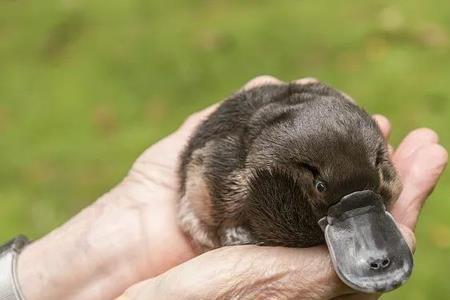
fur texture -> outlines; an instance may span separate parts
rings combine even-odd
[[[179,217],[181,228],[188,234],[199,249],[206,250],[221,246],[251,243],[256,244],[307,247],[323,243],[325,238],[316,222],[326,214],[329,207],[351,192],[369,189],[381,195],[387,207],[398,197],[401,187],[397,175],[389,157],[386,143],[375,121],[345,95],[322,83],[266,85],[237,93],[222,103],[218,109],[198,127],[181,156],[180,175],[180,204]]]

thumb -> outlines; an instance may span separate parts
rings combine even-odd
[[[401,233],[402,233],[403,237],[411,250],[412,254],[413,253],[415,252],[416,244],[416,240],[414,232],[407,226],[399,223],[397,223],[397,227],[398,226]]]
[[[350,293],[352,290],[340,281],[333,269],[326,247],[322,246],[307,248],[263,247],[246,245],[220,248],[203,254],[174,268],[159,276],[132,287],[116,300],[171,299],[193,299],[197,300],[232,299],[266,299],[274,297],[281,300],[286,299],[329,299]]]

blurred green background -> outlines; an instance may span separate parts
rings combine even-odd
[[[392,120],[394,145],[412,128],[427,126],[439,131],[444,145],[450,146],[450,3],[442,0],[376,1],[230,1],[170,0],[152,1],[42,0],[38,1],[0,0],[0,242],[22,231],[35,239],[62,223],[115,184],[125,175],[132,162],[146,147],[175,129],[189,114],[225,97],[256,75],[271,74],[285,80],[309,76],[317,77],[350,94],[370,112],[386,114]],[[416,254],[416,268],[412,278],[406,286],[384,297],[388,299],[450,299],[450,176],[446,174],[425,208],[417,231],[419,243]]]

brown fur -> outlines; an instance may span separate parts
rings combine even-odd
[[[382,196],[386,205],[391,204],[398,196],[402,187],[389,157],[386,144],[376,124],[368,114],[350,101],[349,97],[321,83],[268,85],[238,92],[223,103],[196,131],[182,155],[179,173],[181,178],[179,219],[182,228],[200,249],[206,250],[225,245],[245,244],[246,243],[305,247],[323,243],[323,235],[316,222],[326,214],[328,207],[350,192],[366,189],[374,190]],[[328,191],[318,192],[315,184],[320,180],[326,184]]]

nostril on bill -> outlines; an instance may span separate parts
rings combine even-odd
[[[390,264],[390,259],[388,258],[384,258],[386,259],[383,259],[381,263],[381,267],[384,268],[388,267]]]
[[[369,267],[374,270],[384,269],[388,267],[389,266],[391,261],[390,260],[389,258],[383,258],[381,259],[375,259],[369,260]]]
[[[380,264],[377,262],[371,262],[370,264],[370,268],[374,270],[378,270],[380,268]]]

